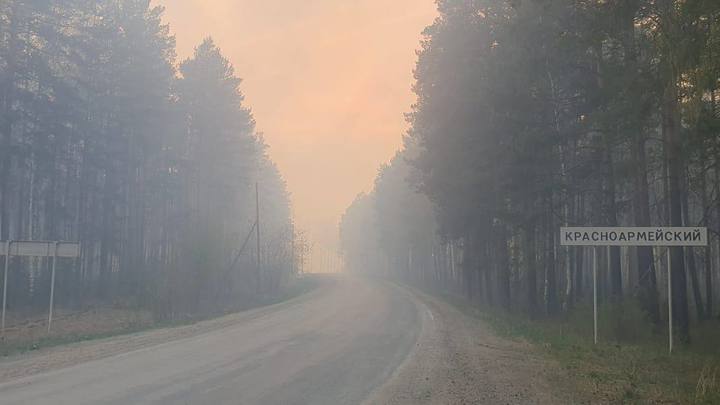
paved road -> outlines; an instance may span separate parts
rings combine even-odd
[[[337,279],[289,305],[281,305],[218,330],[14,380],[0,384],[0,404],[134,404],[143,403],[176,404],[354,404],[361,402],[386,381],[412,350],[418,337],[425,317],[408,293],[390,286],[352,279]]]

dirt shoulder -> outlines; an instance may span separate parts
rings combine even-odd
[[[483,321],[464,314],[452,305],[413,289],[412,293],[423,313],[423,329],[414,351],[395,373],[392,379],[368,400],[367,404],[559,404],[577,402],[569,393],[558,396],[557,388],[563,385],[563,371],[557,363],[540,354],[531,345],[499,338]]]

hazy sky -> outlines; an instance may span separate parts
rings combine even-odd
[[[413,80],[412,72],[423,28],[431,23],[437,14],[432,0],[155,0],[166,7],[165,17],[177,39],[179,57],[186,58],[205,36],[212,36],[244,80],[242,90],[269,145],[271,158],[278,164],[291,192],[295,218],[317,244],[332,244],[337,235],[337,224],[342,213],[360,191],[369,190],[379,165],[389,160],[400,145],[402,135],[407,127],[403,115],[414,101],[411,87]]]

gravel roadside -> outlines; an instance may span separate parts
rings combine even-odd
[[[449,304],[426,294],[414,290],[408,294],[413,295],[423,315],[423,328],[414,351],[396,371],[390,381],[378,390],[365,403],[370,404],[560,404],[576,402],[565,393],[558,397],[557,385],[561,383],[563,372],[557,364],[541,356],[529,345],[499,338],[481,320],[468,316]]]

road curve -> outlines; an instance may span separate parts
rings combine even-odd
[[[404,290],[385,284],[349,278],[337,278],[303,299],[296,300],[292,305],[280,305],[219,329],[205,333],[8,381],[0,384],[0,404],[136,404],[140,403],[179,404],[358,404],[386,382],[415,346],[425,317],[418,303]]]

